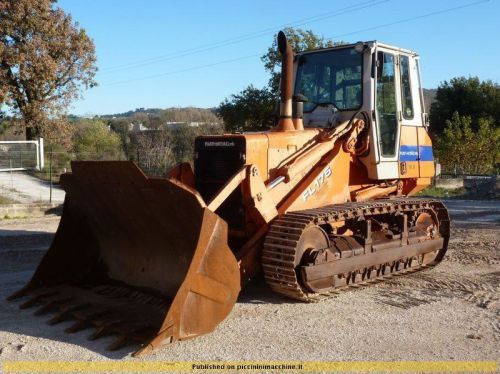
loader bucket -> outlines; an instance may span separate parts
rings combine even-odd
[[[162,179],[147,178],[135,164],[128,162],[73,162],[71,174],[65,174],[60,178],[66,194],[62,218],[53,242],[29,283],[10,298],[29,297],[20,307],[25,308],[37,304],[42,305],[34,314],[42,314],[52,311],[58,312],[48,323],[55,323],[70,319],[76,320],[66,331],[74,332],[87,327],[96,327],[91,339],[108,334],[118,334],[118,339],[107,348],[116,349],[130,342],[139,342],[142,346],[135,354],[147,353],[163,343],[191,338],[211,331],[228,315],[236,301],[240,288],[240,278],[237,262],[227,244],[227,224],[207,208],[197,192],[179,182]]]

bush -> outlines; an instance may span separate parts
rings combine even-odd
[[[226,131],[230,132],[257,131],[267,130],[273,126],[275,118],[273,115],[276,103],[276,98],[268,88],[258,89],[252,86],[249,86],[238,94],[234,94],[224,100],[216,110],[218,115],[223,119]]]
[[[113,160],[122,159],[124,156],[121,140],[118,134],[109,129],[107,125],[102,120],[85,120],[78,123],[78,127],[73,137],[73,151],[77,160]]]
[[[456,77],[449,81],[445,81],[438,87],[435,100],[431,106],[430,117],[430,124],[431,130],[434,134],[441,135],[446,127],[446,121],[452,119],[453,113],[457,112],[464,116],[469,116],[471,120],[470,125],[473,131],[479,131],[480,119],[488,118],[492,118],[495,125],[500,125],[500,85],[490,80],[481,81],[478,77]]]
[[[211,126],[207,125],[195,127],[182,125],[174,128],[164,126],[156,130],[129,133],[130,143],[128,157],[136,162],[147,175],[161,176],[164,175],[166,171],[181,162],[188,162],[192,164],[193,160],[195,138],[200,135],[205,135],[222,134],[222,126]]]
[[[477,174],[486,174],[498,172],[498,164],[500,161],[500,130],[491,118],[478,118],[478,130],[474,132],[472,129],[472,120],[471,116],[463,116],[455,112],[450,120],[445,121],[446,125],[442,135],[438,139],[436,145],[436,154],[443,167],[443,171],[450,173]]]

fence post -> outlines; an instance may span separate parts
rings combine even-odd
[[[43,138],[39,138],[38,143],[38,156],[39,162],[38,164],[39,170],[43,170],[45,165],[44,164],[44,140]]]
[[[53,146],[51,146],[49,160],[49,174],[50,192],[49,203],[52,203],[52,190],[53,186],[52,179],[52,170],[53,152]]]
[[[11,183],[11,189],[13,189],[14,188],[13,183],[12,168],[12,159],[9,159],[9,168]]]

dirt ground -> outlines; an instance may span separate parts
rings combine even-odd
[[[48,202],[50,195],[50,187],[49,183],[40,179],[30,175],[25,172],[0,172],[0,195],[7,197],[21,203],[42,202]],[[52,202],[62,203],[64,200],[65,192],[59,186],[52,186]]]
[[[500,360],[500,202],[452,201],[447,203],[453,219],[452,239],[445,259],[438,267],[424,272],[392,278],[388,281],[350,292],[316,304],[308,304],[292,301],[272,293],[262,281],[256,281],[241,293],[239,300],[229,317],[213,333],[190,341],[180,342],[165,347],[143,359],[187,361],[210,360],[414,360]],[[136,347],[128,346],[118,351],[108,352],[104,348],[113,341],[112,336],[89,342],[90,329],[67,335],[63,330],[70,325],[71,321],[52,326],[45,324],[51,315],[37,317],[32,315],[32,310],[18,310],[19,302],[6,302],[5,297],[26,283],[44,253],[58,224],[57,216],[30,220],[0,220],[0,360],[74,360],[133,359],[130,355]]]

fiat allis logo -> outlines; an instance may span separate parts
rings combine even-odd
[[[314,195],[324,184],[326,181],[326,179],[330,177],[332,173],[330,166],[327,166],[321,173],[311,184],[302,194],[302,197],[305,202],[309,197],[310,197]]]
[[[231,141],[205,141],[204,144],[207,147],[233,147],[235,146],[235,142]]]

